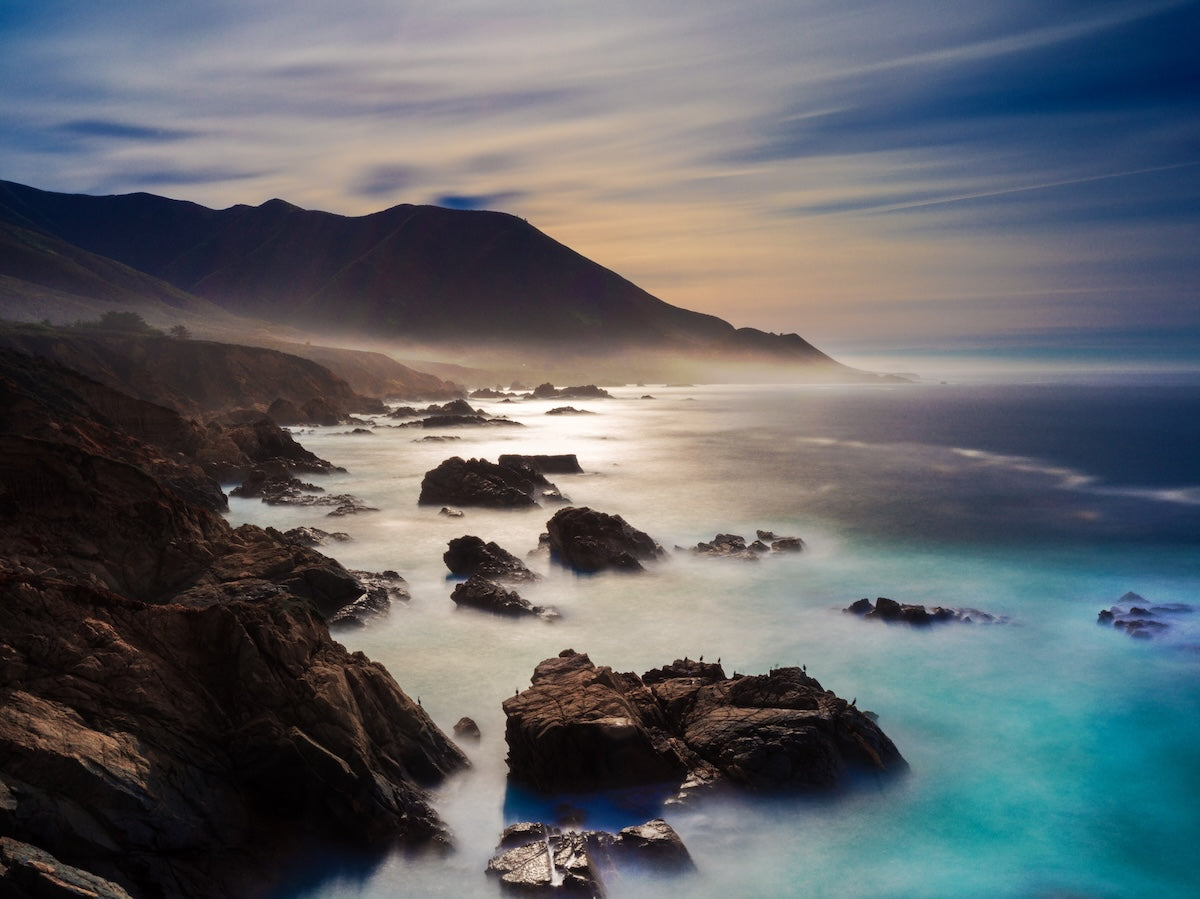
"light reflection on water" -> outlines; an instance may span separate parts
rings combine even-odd
[[[463,714],[478,721],[484,737],[464,746],[474,767],[438,790],[435,803],[455,833],[458,850],[446,859],[394,857],[376,868],[324,881],[309,896],[497,895],[482,871],[502,828],[537,804],[505,787],[502,699],[526,685],[535,663],[569,646],[619,670],[644,671],[685,655],[721,660],[727,672],[760,673],[778,665],[805,664],[824,686],[874,712],[914,769],[905,780],[830,800],[714,799],[663,811],[697,858],[700,876],[668,889],[691,895],[1191,895],[1195,880],[1187,862],[1200,830],[1194,810],[1200,797],[1200,652],[1135,641],[1094,623],[1097,612],[1131,589],[1157,603],[1200,602],[1196,507],[1155,497],[1162,487],[1194,488],[1200,479],[1166,482],[1142,448],[1122,472],[1119,447],[1092,445],[1079,395],[1038,394],[1025,422],[1012,395],[982,389],[949,394],[920,385],[896,388],[628,388],[609,401],[576,402],[596,416],[544,416],[556,402],[480,405],[522,421],[527,427],[456,431],[458,442],[418,443],[425,430],[379,428],[369,437],[320,428],[299,437],[308,448],[350,470],[321,482],[330,492],[353,492],[381,511],[327,520],[318,509],[287,509],[234,499],[230,518],[285,528],[303,523],[351,533],[354,541],[325,548],[350,568],[400,570],[414,597],[376,627],[338,636],[385,665],[446,731]],[[729,531],[751,536],[760,527],[805,538],[806,552],[744,563],[677,553],[645,574],[576,577],[535,556],[529,564],[546,576],[521,594],[564,613],[558,621],[512,621],[454,608],[441,555],[449,539],[471,532],[521,555],[534,548],[552,509],[515,512],[471,510],[460,520],[415,505],[422,473],[450,455],[495,459],[500,452],[576,452],[587,474],[552,478],[574,503],[620,514],[672,550]],[[861,595],[974,608],[1012,617],[1012,624],[912,630],[864,622],[839,611]],[[647,809],[588,802],[592,827],[640,823]],[[612,896],[657,895],[669,887],[631,875],[609,885]],[[1195,624],[1184,624],[1174,642],[1200,644]],[[1092,415],[1102,415],[1104,393],[1091,393]],[[1178,459],[1162,467],[1187,477]]]

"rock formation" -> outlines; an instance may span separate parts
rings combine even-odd
[[[877,620],[893,623],[904,623],[918,627],[926,627],[936,623],[950,622],[973,623],[1001,623],[1008,620],[1002,616],[997,616],[977,609],[965,608],[950,608],[939,606],[928,608],[922,605],[902,604],[885,597],[878,597],[873,606],[869,599],[863,597],[842,611],[861,616],[866,619]]]
[[[657,784],[669,788],[726,782],[757,791],[828,791],[844,786],[855,772],[886,774],[908,768],[896,747],[869,716],[827,690],[800,668],[780,668],[759,676],[726,676],[719,664],[681,660],[639,676],[595,666],[586,655],[567,650],[537,665],[528,689],[504,701],[510,778],[545,793],[578,792]]]
[[[628,524],[621,516],[596,511],[586,507],[567,507],[558,511],[547,523],[548,541],[552,559],[579,572],[592,573],[611,568],[630,571],[643,570],[641,561],[657,559],[665,553],[652,538]]]
[[[466,581],[457,585],[452,592],[451,598],[457,606],[464,606],[507,616],[517,617],[522,616],[558,617],[557,612],[552,609],[534,605],[520,596],[517,592],[508,590],[492,581],[474,574]]]
[[[527,894],[556,893],[563,895],[604,896],[604,875],[631,864],[665,873],[683,873],[695,870],[692,860],[678,833],[659,817],[640,825],[624,828],[616,834],[595,831],[567,832],[539,823],[517,823],[506,828],[487,868],[488,874],[499,878],[501,886],[509,891]]]
[[[1128,592],[1120,598],[1117,604],[1099,613],[1097,620],[1099,624],[1109,625],[1135,639],[1151,639],[1168,634],[1173,624],[1179,619],[1193,615],[1198,607],[1185,603],[1153,604],[1137,593]]]
[[[530,455],[526,454],[501,454],[498,459],[500,465],[512,467],[527,465],[537,472],[543,474],[568,474],[583,473],[575,453],[569,454],[555,454],[551,455],[541,454]]]
[[[454,456],[427,472],[423,478],[418,504],[431,505],[521,507],[538,505],[537,498],[550,491],[557,492],[555,486],[528,465],[499,465],[480,458],[467,460]]]
[[[529,569],[521,560],[493,542],[484,543],[482,539],[472,534],[450,540],[442,559],[453,574],[465,577],[478,575],[491,580],[504,581],[531,581],[537,579],[537,575]]]
[[[324,620],[377,587],[310,548],[253,525],[233,529],[212,508],[204,474],[186,451],[195,432],[170,411],[126,397],[42,360],[0,353],[0,832],[12,841],[0,848],[0,893],[20,887],[31,895],[48,895],[52,879],[105,895],[104,879],[137,896],[260,896],[292,855],[333,841],[384,850],[397,840],[441,839],[444,832],[422,791],[466,760],[383,668],[331,641]],[[62,876],[25,887],[32,868]]]

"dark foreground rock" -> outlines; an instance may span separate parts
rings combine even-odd
[[[568,507],[558,511],[547,523],[548,543],[552,559],[579,572],[592,573],[611,568],[629,571],[643,571],[642,561],[657,559],[664,555],[662,547],[646,534],[628,524],[622,517],[593,510],[587,507]]]
[[[537,498],[548,491],[557,491],[553,484],[527,464],[501,465],[482,459],[465,460],[456,455],[426,473],[423,479],[418,504],[423,505],[510,507],[526,507],[538,505]]]
[[[327,494],[322,487],[287,476],[273,476],[263,469],[253,470],[243,483],[231,491],[231,495],[246,498],[259,498],[268,505],[289,505],[328,508],[327,517],[337,517],[379,510],[371,506],[351,494]]]
[[[1184,603],[1153,604],[1137,593],[1126,592],[1115,605],[1100,612],[1097,619],[1099,624],[1108,625],[1123,631],[1132,638],[1145,640],[1167,635],[1179,619],[1193,616],[1198,607]]]
[[[0,676],[0,788],[9,798],[0,809],[0,829],[70,864],[118,883],[136,894],[193,896],[254,895],[272,876],[273,861],[316,843],[332,842],[384,848],[395,841],[443,838],[443,829],[421,789],[465,763],[460,753],[381,667],[331,641],[319,616],[304,603],[230,602],[199,609],[148,605],[56,578],[0,573],[0,637],[5,659]]]
[[[411,597],[405,580],[395,571],[372,572],[359,570],[354,570],[349,573],[356,579],[363,593],[356,600],[335,612],[329,619],[329,628],[363,627],[388,614],[393,601],[408,601]]]
[[[927,608],[922,605],[902,604],[885,597],[878,597],[873,605],[868,598],[862,598],[843,610],[845,613],[859,615],[866,619],[879,620],[891,623],[903,623],[919,627],[926,627],[939,623],[951,622],[968,623],[1002,623],[1008,620],[1004,617],[991,614],[977,609],[965,608],[951,608],[939,606]]]
[[[856,773],[886,774],[907,770],[907,762],[870,716],[828,691],[800,668],[781,668],[761,676],[725,675],[719,664],[681,660],[639,676],[593,665],[586,655],[567,650],[537,665],[528,689],[504,701],[510,777],[543,793],[579,792],[659,784],[671,789],[725,781],[755,791],[829,791],[845,786]]]
[[[496,581],[526,582],[536,580],[537,576],[518,558],[494,542],[486,542],[472,534],[450,540],[442,559],[453,574],[464,577],[479,576]]]
[[[672,827],[660,818],[636,826],[625,828],[615,834],[595,831],[567,832],[539,823],[519,823],[506,828],[487,868],[488,874],[497,877],[504,890],[526,894],[547,893],[575,896],[604,896],[604,876],[631,865],[664,873],[684,873],[694,870],[694,864],[686,848]]]
[[[466,760],[383,668],[331,641],[324,619],[371,590],[355,575],[313,549],[252,525],[233,529],[188,487],[189,467],[117,425],[131,407],[125,400],[31,360],[0,373],[0,835],[34,848],[16,863],[6,843],[0,895],[13,895],[30,869],[64,872],[58,881],[82,882],[69,868],[98,877],[97,885],[56,894],[42,881],[29,895],[106,895],[100,880],[111,881],[134,896],[262,896],[295,859],[334,844],[384,852],[397,841],[442,841],[445,833],[422,791]],[[170,420],[151,412],[141,435],[164,441],[174,432]],[[121,415],[105,414],[98,401]]]
[[[466,581],[457,585],[452,592],[451,598],[457,606],[473,608],[511,617],[530,616],[538,616],[548,618],[558,617],[557,612],[549,607],[535,606],[523,598],[515,591],[508,590],[492,581],[474,574]]]

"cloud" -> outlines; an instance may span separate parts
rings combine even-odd
[[[98,119],[83,119],[66,122],[59,126],[60,131],[69,135],[83,137],[106,138],[142,142],[166,142],[180,140],[195,136],[193,132]]]
[[[522,196],[521,192],[515,191],[509,191],[486,194],[440,194],[431,199],[431,204],[457,210],[484,210],[503,211],[505,207]]]
[[[353,190],[357,195],[372,198],[390,197],[402,194],[416,184],[420,176],[420,169],[407,165],[373,165],[361,172],[353,182]]]

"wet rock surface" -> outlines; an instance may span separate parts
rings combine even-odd
[[[747,561],[756,561],[765,554],[803,551],[804,543],[799,537],[779,537],[771,532],[759,530],[757,539],[748,544],[743,536],[734,534],[717,534],[710,542],[699,542],[692,550],[695,554],[739,559]]]
[[[878,620],[891,623],[902,623],[918,627],[925,627],[946,622],[994,624],[1008,622],[1007,618],[971,608],[926,607],[922,605],[900,603],[885,597],[878,597],[873,605],[868,598],[862,598],[844,609],[845,613],[861,616],[865,619]]]
[[[326,515],[330,517],[340,517],[379,510],[351,494],[327,494],[322,487],[288,476],[273,476],[263,469],[253,470],[245,481],[231,491],[231,495],[246,498],[259,498],[268,505],[286,505],[330,508]]]
[[[482,459],[464,459],[455,455],[426,473],[422,482],[418,505],[513,507],[525,507],[538,505],[537,498],[542,491],[556,489],[545,477],[526,464],[514,465],[502,465]]]
[[[450,540],[442,559],[453,574],[464,577],[479,576],[496,581],[526,582],[536,580],[537,576],[518,558],[494,542],[486,542],[472,534]]]
[[[349,572],[359,584],[362,595],[352,602],[338,610],[329,617],[330,629],[349,627],[363,627],[385,616],[390,612],[393,601],[408,601],[411,597],[405,580],[395,571],[374,572],[353,570]]]
[[[671,788],[725,782],[756,791],[830,791],[844,786],[858,773],[893,774],[907,769],[907,762],[871,717],[831,692],[800,668],[779,668],[766,675],[727,677],[720,665],[683,659],[640,676],[595,666],[586,655],[566,650],[536,666],[529,688],[504,701],[510,778],[543,793],[581,792],[658,784]]]
[[[680,874],[694,870],[694,864],[682,841],[666,821],[660,818],[639,825],[625,828],[614,834],[597,831],[565,831],[539,823],[522,822],[506,828],[487,867],[488,874],[497,878],[505,891],[529,894],[548,893],[575,896],[604,896],[604,880],[628,865],[663,873]]]
[[[664,554],[662,547],[646,534],[630,525],[620,516],[596,511],[586,507],[568,507],[558,511],[547,523],[548,543],[552,559],[579,572],[592,573],[608,569],[631,571],[643,570],[642,562],[661,558]]]

